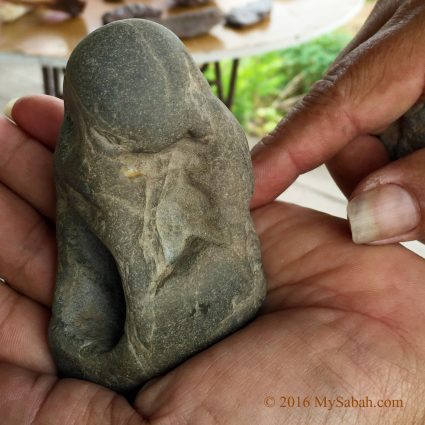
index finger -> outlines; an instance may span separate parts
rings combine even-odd
[[[301,174],[329,160],[346,145],[357,136],[376,133],[397,119],[414,104],[423,95],[425,58],[419,51],[425,42],[425,31],[424,27],[425,7],[416,4],[414,13],[407,13],[412,5],[403,6],[405,14],[397,14],[376,34],[360,46],[349,53],[335,66],[328,73],[296,107],[271,135],[262,140],[254,149],[252,155],[255,179],[255,189],[251,204],[253,208],[266,204],[275,198]]]

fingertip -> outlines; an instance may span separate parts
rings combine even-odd
[[[421,149],[407,156],[390,163],[370,174],[358,184],[351,195],[348,212],[349,219],[352,226],[354,242],[376,244],[383,244],[416,240],[423,240],[425,233],[425,199],[423,193],[423,187],[425,164],[425,149]]]
[[[10,100],[9,100],[3,109],[3,113],[8,119],[13,120],[12,116],[12,112],[14,105],[18,99],[19,98],[14,98]]]
[[[11,109],[11,116],[15,123],[28,134],[52,149],[55,147],[63,119],[64,108],[62,100],[52,96],[44,95],[30,95],[19,98],[15,101]]]
[[[352,199],[348,205],[348,217],[352,233],[353,241],[358,244],[371,243],[383,243],[403,241],[405,236],[418,228],[421,222],[421,210],[418,201],[413,194],[404,188],[396,184],[386,184],[362,193]]]
[[[263,138],[251,151],[253,168],[254,184],[254,191],[249,208],[254,209],[263,206],[271,202],[279,196],[289,185],[296,177],[293,165],[288,159],[286,152],[274,144],[266,145]]]

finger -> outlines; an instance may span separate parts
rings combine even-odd
[[[425,238],[425,194],[424,190],[425,172],[425,150],[420,150],[412,154],[389,164],[373,173],[361,182],[352,195],[348,208],[348,214],[352,230],[353,240],[358,243],[390,243]]]
[[[51,152],[44,146],[30,137],[11,122],[5,118],[0,116],[0,181],[7,186],[33,206],[45,216],[53,220],[55,215],[55,193],[53,177],[53,157]]]
[[[0,184],[0,233],[2,240],[0,244],[0,275],[5,278],[10,285],[19,292],[47,306],[51,304],[55,278],[56,256],[56,246],[54,232],[34,209],[4,186]]]
[[[45,373],[55,373],[55,367],[48,344],[47,337],[47,332],[50,314],[47,309],[31,300],[18,294],[13,290],[4,284],[0,284],[0,362],[8,362],[35,371]]]
[[[11,365],[2,363],[0,367],[0,415],[2,423],[10,425],[37,424],[43,425],[54,424],[103,425],[149,425],[129,404],[124,398],[103,387],[87,382],[69,379],[59,380],[54,376],[40,374]]]
[[[374,6],[370,14],[358,32],[338,56],[334,62],[337,63],[350,52],[365,42],[375,34],[393,17],[403,0],[379,0]]]
[[[58,138],[61,124],[62,124],[64,111],[63,101],[55,97],[44,95],[34,95],[19,98],[13,106],[11,113],[13,119],[19,127],[36,140],[41,142],[51,149],[54,149]]]
[[[326,164],[329,171],[334,180],[345,195],[349,197],[356,186],[366,177],[373,172],[387,164],[389,161],[389,156],[383,144],[376,137],[370,136],[359,136],[342,149],[339,153]]]
[[[420,98],[423,92],[425,77],[422,71],[425,67],[425,57],[417,49],[425,43],[425,30],[423,23],[425,16],[425,4],[417,6],[415,13],[406,13],[403,19],[397,14],[384,28],[365,43],[345,56],[339,64],[331,69],[325,78],[314,86],[312,90],[294,109],[272,134],[261,141],[254,149],[252,155],[255,179],[255,190],[251,205],[255,207],[267,203],[278,195],[301,174],[330,159],[348,143],[359,135],[374,134],[396,120]]]

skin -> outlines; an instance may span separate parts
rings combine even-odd
[[[55,201],[52,174],[52,155],[63,112],[62,102],[44,95],[18,100],[12,112],[16,125],[0,116],[0,235],[0,268],[9,285],[0,285],[0,415],[6,425],[88,424],[93,425],[170,425],[304,424],[421,424],[425,418],[423,399],[425,388],[425,331],[423,324],[425,317],[423,276],[425,272],[424,260],[399,246],[356,246],[351,241],[349,228],[346,221],[297,206],[274,202],[252,213],[261,241],[264,266],[268,282],[268,295],[259,316],[249,325],[142,388],[132,404],[122,397],[98,385],[73,379],[59,379],[47,343],[47,329],[55,275],[56,253],[54,229]],[[280,396],[339,397],[345,398],[402,399],[403,408],[298,408],[265,407],[264,399],[273,395],[278,406],[281,402]]]
[[[423,190],[425,155],[420,151],[390,164],[384,148],[374,135],[380,133],[416,103],[424,101],[425,73],[425,56],[422,51],[425,41],[425,3],[421,0],[380,0],[377,4],[364,26],[353,40],[340,55],[325,75],[271,134],[263,139],[254,149],[253,160],[256,182],[255,192],[252,201],[252,207],[258,207],[270,202],[285,189],[301,174],[325,162],[338,185],[350,199],[364,191],[390,183],[403,187],[418,204],[421,217],[416,227],[386,242],[393,242],[415,239],[423,239],[425,235],[425,194]]]

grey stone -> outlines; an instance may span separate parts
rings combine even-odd
[[[67,64],[64,88],[65,118],[55,156],[55,173],[58,201],[57,211],[58,271],[49,335],[50,345],[59,370],[63,375],[89,380],[122,392],[135,389],[151,378],[164,373],[189,357],[240,328],[254,317],[265,295],[265,282],[262,270],[258,240],[250,218],[249,205],[253,183],[249,153],[244,132],[227,108],[213,96],[207,83],[180,41],[168,30],[155,23],[134,19],[111,23],[93,32],[77,46]]]
[[[152,20],[163,25],[172,31],[180,38],[191,38],[207,34],[211,31],[212,28],[220,23],[224,20],[224,13],[216,6],[205,6],[205,7],[183,10],[175,13],[171,13],[161,18]]]
[[[226,25],[237,28],[245,27],[254,25],[266,19],[270,16],[272,8],[272,0],[259,0],[254,2],[246,4],[246,5],[232,9],[226,16]]]
[[[388,128],[384,133],[380,135],[380,139],[384,144],[388,151],[392,160],[398,159],[411,153],[417,150],[425,147],[425,103],[418,103],[399,119]]]
[[[174,0],[174,4],[178,6],[188,6],[190,7],[203,5],[207,4],[211,2],[210,0]]]
[[[162,14],[162,10],[157,8],[142,4],[137,3],[135,4],[128,4],[117,8],[112,11],[104,13],[102,17],[103,24],[107,24],[115,21],[120,20],[132,18],[143,18],[147,19],[152,18],[159,18]]]
[[[193,9],[185,10],[181,10],[177,12],[164,14],[162,10],[153,7],[140,4],[130,4],[118,8],[110,12],[105,13],[102,18],[104,25],[116,21],[131,18],[142,18],[151,20],[160,24],[171,30],[180,38],[191,38],[207,34],[215,26],[224,20],[224,15],[218,7],[214,6],[209,6]]]
[[[195,8],[167,14],[161,18],[152,20],[164,26],[170,30],[180,38],[191,38],[210,33],[211,29],[224,20],[224,15],[220,8],[216,6],[204,6],[206,7]]]

